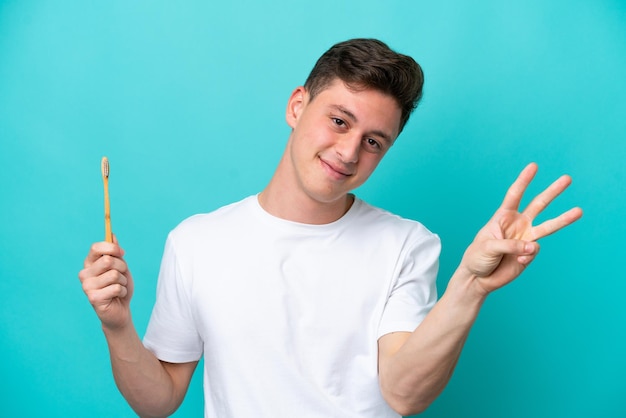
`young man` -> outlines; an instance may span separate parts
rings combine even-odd
[[[133,409],[142,416],[166,416],[180,405],[198,360],[204,355],[205,417],[394,417],[422,412],[446,386],[481,305],[489,293],[515,279],[534,258],[539,250],[537,240],[576,221],[583,214],[578,207],[535,227],[531,221],[570,184],[570,177],[562,176],[519,213],[520,199],[538,168],[531,163],[511,186],[500,208],[467,249],[442,298],[436,302],[435,277],[438,269],[439,239],[417,222],[403,219],[366,204],[349,192],[365,182],[398,136],[421,95],[423,78],[420,67],[409,57],[394,52],[377,40],[357,39],[335,45],[321,57],[303,87],[295,88],[287,104],[286,119],[292,130],[282,158],[268,186],[261,193],[213,212],[188,218],[169,234],[161,267],[157,300],[143,343],[132,324],[129,306],[134,284],[118,243],[94,243],[79,275],[84,289],[100,320],[110,349],[113,372],[119,388]]]

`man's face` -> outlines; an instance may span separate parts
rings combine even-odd
[[[340,80],[336,80],[311,100],[306,90],[301,87],[295,90],[290,99],[287,110],[287,122],[293,129],[287,149],[287,155],[292,165],[293,174],[297,183],[296,188],[308,198],[320,203],[330,203],[346,197],[347,193],[361,185],[368,179],[399,133],[401,111],[395,99],[377,90],[354,90],[349,88]]]

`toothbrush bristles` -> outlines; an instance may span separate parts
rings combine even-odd
[[[109,162],[107,158],[108,157],[104,157],[103,156],[101,165],[102,173],[103,177],[108,178],[109,174]]]

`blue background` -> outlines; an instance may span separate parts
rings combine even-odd
[[[0,0],[0,377],[0,416],[134,417],[113,383],[100,325],[82,292],[77,274],[91,242],[103,239],[100,158],[107,154],[111,162],[112,221],[135,277],[134,321],[143,334],[153,304],[160,257],[167,232],[188,215],[211,210],[261,190],[270,178],[288,137],[283,111],[291,89],[302,83],[318,56],[335,42],[354,37],[377,37],[420,61],[426,74],[425,97],[406,129],[370,181],[357,192],[369,202],[424,223],[444,240],[439,288],[442,292],[466,245],[499,204],[507,186],[527,162],[537,161],[541,169],[529,193],[536,193],[565,171],[573,176],[574,184],[542,219],[578,204],[586,210],[582,221],[543,241],[542,253],[521,279],[490,297],[476,323],[451,383],[423,417],[626,417],[626,281],[624,276],[626,116],[626,3],[622,0],[489,1],[409,1],[221,2]],[[178,417],[202,417],[201,373],[197,373]]]

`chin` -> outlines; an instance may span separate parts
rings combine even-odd
[[[309,195],[312,199],[322,204],[328,204],[328,205],[336,203],[343,203],[350,192],[339,193],[317,193]]]

